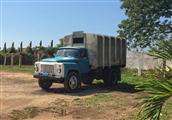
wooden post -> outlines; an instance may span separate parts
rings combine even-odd
[[[23,55],[19,54],[19,67],[23,66],[22,65],[22,56]]]
[[[14,56],[13,52],[12,54],[11,52],[11,66],[15,65],[14,64],[14,60],[13,62]]]
[[[6,48],[6,41],[4,44],[4,48],[3,49],[5,54],[4,59],[4,65],[6,65],[6,58],[7,60],[6,51],[7,53]]]
[[[22,53],[21,55],[22,51],[23,43],[21,41],[20,47],[19,60],[19,67],[23,66],[22,65]]]
[[[142,75],[143,63],[143,52],[139,52],[141,53],[138,53],[138,76],[141,76]]]
[[[7,57],[5,54],[4,59],[4,65],[6,65],[6,61]]]

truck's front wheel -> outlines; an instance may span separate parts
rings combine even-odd
[[[79,75],[75,72],[70,72],[66,78],[65,79],[64,83],[64,87],[67,92],[73,92],[77,90],[81,85],[80,78],[79,80]]]
[[[52,85],[52,81],[51,81],[47,79],[39,79],[38,82],[40,87],[44,90],[48,90]]]

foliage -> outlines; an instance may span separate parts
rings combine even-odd
[[[26,51],[28,55],[29,56],[33,56],[34,55],[34,51],[33,50],[29,45],[26,49]]]
[[[161,81],[155,81],[155,80],[147,83],[143,83],[143,84],[138,86],[138,89],[143,90],[147,93],[149,94],[149,95],[143,98],[141,102],[142,108],[139,114],[139,118],[145,120],[145,119],[158,120],[160,119],[160,114],[161,114],[164,103],[171,97],[172,97],[172,81],[167,80]],[[161,49],[153,49],[150,53],[150,55],[157,57],[155,58],[160,58],[168,60],[172,60],[172,50],[171,52],[172,45],[172,41],[165,41],[161,43],[160,42],[159,47]]]
[[[119,26],[120,30],[118,32],[121,37],[125,37],[128,41],[129,48],[133,48],[138,50],[150,47],[150,48],[156,45],[160,41],[164,39],[168,39],[167,40],[171,37],[172,37],[172,23],[171,18],[172,14],[171,9],[172,11],[172,1],[170,0],[163,0],[159,1],[155,0],[121,0],[122,4],[121,9],[125,9],[125,13],[128,17],[127,19],[123,20]]]
[[[160,58],[168,60],[172,60],[172,39],[168,41],[163,41],[158,44],[157,43],[158,48],[154,48],[150,51],[149,55],[152,56],[157,57],[155,58]]]
[[[46,53],[51,56],[54,56],[54,54],[61,46],[62,45],[58,45],[54,47],[37,47],[37,52],[42,53]]]
[[[50,56],[54,56],[52,55],[59,49],[57,47],[51,48],[53,47],[46,47],[48,48],[43,47],[41,49],[40,47],[40,52],[48,53]]]
[[[140,105],[143,105],[140,107],[142,107],[141,111],[139,113],[138,118],[142,120],[150,119],[151,120],[159,120],[160,118],[160,117],[164,103],[172,96],[172,81],[156,81],[154,80],[144,84],[138,87],[139,90],[144,90],[144,92],[148,93],[151,95],[142,98]]]
[[[16,53],[17,51],[14,46],[14,42],[13,41],[11,48],[9,49],[9,53]]]
[[[122,69],[121,73],[122,71],[122,80],[120,82],[121,84],[136,85],[144,84],[146,82],[151,81],[155,79],[156,79],[156,75],[154,71],[152,70],[143,71],[142,76],[138,76],[137,74],[137,70],[126,69]]]

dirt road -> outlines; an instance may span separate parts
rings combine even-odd
[[[9,119],[18,120],[24,119],[31,120],[58,120],[62,119],[66,120],[77,119],[83,119],[85,120],[96,119],[119,120],[125,118],[130,119],[134,117],[135,111],[135,106],[137,103],[135,99],[137,95],[132,87],[123,85],[119,85],[114,89],[106,88],[101,85],[95,85],[87,87],[88,86],[83,86],[80,92],[74,93],[65,93],[64,89],[62,84],[57,84],[53,85],[49,92],[42,91],[37,84],[37,80],[33,78],[31,74],[17,73],[0,72],[1,89],[1,93],[0,100],[1,104],[0,119],[3,120],[11,120]],[[99,94],[102,96],[98,96],[102,101],[96,98]],[[86,99],[90,97],[92,99]],[[105,97],[102,95],[106,95]]]

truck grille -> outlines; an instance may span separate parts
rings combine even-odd
[[[54,74],[54,66],[52,65],[41,65],[41,72],[47,72],[51,74]]]

